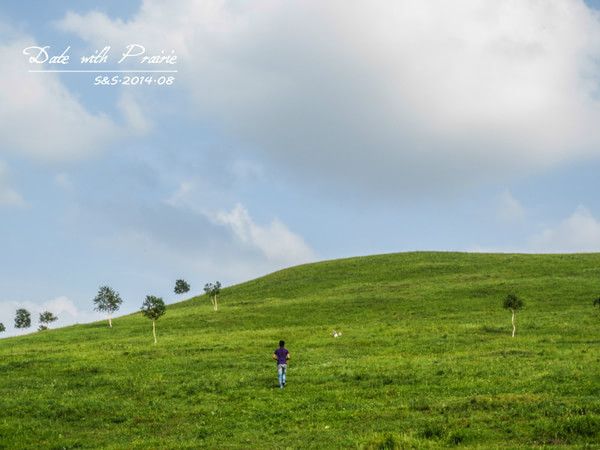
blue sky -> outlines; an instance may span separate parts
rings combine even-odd
[[[48,308],[60,316],[60,325],[97,319],[91,304],[99,285],[111,284],[124,297],[123,313],[137,310],[148,293],[174,302],[173,280],[184,277],[198,293],[206,281],[240,282],[293,264],[354,255],[416,250],[552,252],[600,251],[600,205],[597,176],[600,165],[600,22],[597,1],[443,2],[427,0],[416,2],[269,1],[147,0],[126,2],[10,1],[0,4],[0,60],[0,319],[11,336],[15,308],[26,307],[36,314]],[[129,43],[143,44],[149,52],[176,51],[178,72],[172,86],[94,86],[95,73],[28,73],[32,67],[21,51],[27,46],[71,47],[74,58],[109,44],[115,57]]]

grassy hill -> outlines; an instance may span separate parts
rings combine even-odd
[[[158,345],[153,345],[150,321],[137,314],[115,319],[113,330],[103,321],[0,340],[0,448],[8,448],[350,448],[435,448],[455,445],[485,448],[531,448],[556,445],[600,449],[600,313],[592,308],[592,300],[600,294],[600,254],[568,255],[508,255],[445,253],[404,253],[330,261],[291,268],[222,291],[219,312],[214,312],[207,297],[197,297],[171,306],[157,323]],[[292,356],[286,390],[278,389],[272,354],[279,339],[285,339]],[[524,299],[526,308],[517,315],[517,336],[511,339],[510,313],[501,308],[503,298],[512,290]],[[343,336],[334,340],[332,330],[342,330]]]

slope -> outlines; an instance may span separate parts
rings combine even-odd
[[[150,322],[137,314],[115,319],[111,330],[104,321],[0,340],[0,448],[16,448],[434,448],[452,446],[528,448],[547,445],[594,447],[600,438],[600,353],[598,349],[600,316],[591,303],[600,293],[600,255],[513,255],[449,253],[403,253],[329,261],[291,268],[223,290],[218,313],[203,295],[171,306],[157,324],[158,345],[153,345]],[[285,339],[292,355],[286,389],[279,391],[271,355],[279,339]],[[500,307],[507,292],[515,292],[525,300],[525,309],[517,315],[517,336],[511,339],[510,314]],[[332,330],[342,330],[342,337],[333,339]]]

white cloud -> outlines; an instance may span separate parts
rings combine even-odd
[[[38,320],[39,314],[45,311],[49,311],[59,318],[57,321],[50,324],[50,328],[57,328],[78,323],[87,323],[103,319],[101,315],[92,311],[86,311],[80,310],[67,296],[60,296],[53,299],[40,303],[29,301],[4,301],[0,302],[0,321],[5,325],[7,332],[0,334],[0,337],[12,336],[29,333],[36,331],[39,325]],[[15,313],[18,308],[23,308],[27,310],[31,313],[31,327],[27,329],[14,329],[14,321]]]
[[[178,207],[187,206],[188,198],[193,191],[195,187],[194,183],[190,181],[181,181],[176,191],[170,196],[164,202],[169,205],[174,207]]]
[[[600,104],[597,96],[600,48],[600,26],[597,15],[580,0],[506,0],[497,2],[428,0],[355,2],[310,0],[279,2],[268,0],[241,2],[218,0],[169,2],[165,0],[144,0],[138,14],[130,21],[113,20],[101,13],[67,14],[58,26],[96,44],[124,45],[133,39],[157,50],[174,48],[181,57],[178,79],[193,94],[199,117],[206,117],[247,145],[251,144],[290,171],[348,185],[384,189],[397,194],[457,188],[476,182],[546,169],[569,160],[600,156]]]
[[[25,205],[25,202],[22,196],[18,192],[8,185],[7,177],[8,173],[7,169],[6,164],[0,161],[0,206],[14,206],[21,207]]]
[[[500,220],[511,223],[522,221],[525,217],[526,213],[525,209],[519,201],[507,190],[505,190],[499,195],[497,203],[497,215]]]
[[[185,213],[190,213],[212,223],[211,217],[215,215],[214,211],[222,207],[223,204],[231,204],[233,201],[231,193],[227,190],[220,187],[208,180],[208,177],[198,177],[191,179],[185,179],[177,182],[177,188],[168,197],[163,200],[163,203],[169,206]],[[213,173],[219,173],[216,169]]]
[[[211,186],[188,180],[180,182],[171,194],[158,204],[120,209],[109,217],[120,217],[113,232],[96,239],[97,250],[122,257],[132,271],[139,271],[141,278],[149,278],[146,286],[167,286],[171,284],[170,278],[186,275],[191,279],[204,280],[220,280],[225,283],[240,282],[293,265],[316,260],[317,256],[301,236],[291,230],[280,220],[274,219],[265,224],[257,223],[245,207],[240,204],[227,211],[221,206],[229,202],[210,203],[204,199],[212,196]]]
[[[218,280],[227,283],[245,281],[283,267],[275,266],[254,254],[242,251],[238,246],[232,246],[230,241],[217,233],[207,233],[205,223],[200,222],[197,227],[196,234],[180,234],[176,237],[156,230],[126,228],[113,235],[98,239],[94,243],[103,250],[110,249],[113,254],[123,254],[130,265],[130,272],[135,272],[136,278],[143,281],[146,290],[154,292],[164,292],[164,286],[170,286],[173,278],[185,274],[191,279],[203,281]],[[151,266],[147,266],[148,260],[153,262]],[[165,295],[171,294],[169,289]]]
[[[145,134],[150,131],[152,126],[148,118],[144,113],[137,100],[132,93],[125,92],[121,97],[118,103],[118,106],[126,121],[129,130],[137,134]]]
[[[290,231],[281,221],[274,219],[268,226],[262,226],[255,223],[247,211],[241,204],[237,204],[230,212],[219,212],[216,216],[216,222],[229,227],[237,239],[243,244],[259,250],[271,262],[288,265],[304,263],[317,259],[313,252],[300,236]]]
[[[106,114],[94,114],[88,111],[72,93],[65,87],[55,73],[27,73],[31,67],[23,53],[24,48],[35,45],[34,40],[28,36],[15,36],[4,38],[0,45],[0,60],[4,61],[0,75],[0,144],[2,151],[25,155],[37,161],[68,161],[83,158],[100,149],[105,144],[127,133],[111,120]]]
[[[595,218],[587,208],[580,205],[573,214],[555,226],[544,229],[542,232],[534,236],[531,240],[530,247],[533,251],[545,253],[595,252],[600,251],[600,221]]]
[[[233,245],[233,252],[250,258],[249,264],[256,266],[260,262],[268,271],[291,265],[317,260],[314,252],[305,242],[302,237],[292,231],[278,219],[274,219],[267,225],[260,225],[255,222],[246,208],[238,203],[229,211],[213,210],[205,206],[205,202],[200,200],[205,197],[205,192],[200,192],[195,183],[190,181],[182,181],[174,193],[164,203],[183,212],[191,213],[199,219],[208,223],[219,226],[217,230],[213,229],[212,232],[217,240],[227,240],[229,245]],[[228,238],[220,234],[224,229],[228,231]],[[259,253],[248,256],[247,251]]]

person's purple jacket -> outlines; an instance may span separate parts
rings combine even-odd
[[[282,347],[280,347],[274,351],[274,354],[277,360],[277,364],[287,364],[287,361],[289,356],[289,352],[286,348]]]

